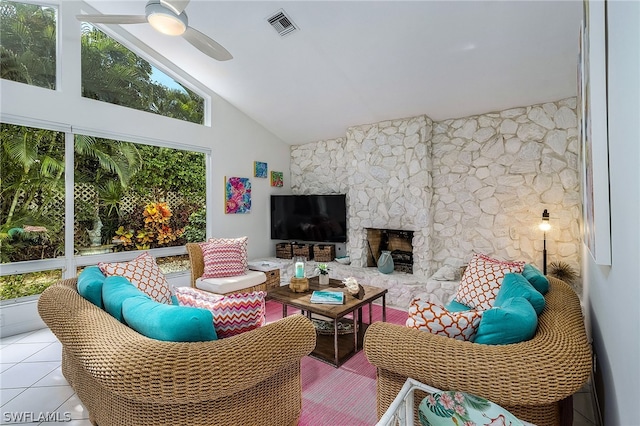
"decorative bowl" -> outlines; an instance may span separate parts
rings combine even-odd
[[[335,258],[335,262],[336,261],[339,263],[346,265],[350,264],[350,258],[349,256],[345,256],[343,257]]]

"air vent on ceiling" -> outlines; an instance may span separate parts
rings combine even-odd
[[[299,29],[298,28],[291,19],[284,11],[285,10],[281,9],[280,10],[267,19],[267,20],[279,34],[283,37]]]

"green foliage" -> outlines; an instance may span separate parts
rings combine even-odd
[[[127,188],[133,175],[139,171],[142,166],[142,157],[135,144],[116,140],[99,138],[77,134],[74,139],[75,161],[75,178],[76,182],[92,183],[96,186],[103,188],[103,192],[114,189],[108,186],[108,181],[118,182],[123,189]]]
[[[146,61],[127,48],[89,24],[83,24],[81,41],[82,81],[82,96],[89,98],[200,124],[204,123],[204,99],[181,85],[182,90],[167,87],[152,80],[152,74],[157,71]]]
[[[1,78],[47,88],[54,89],[56,81],[56,23],[55,10],[49,7],[2,0],[0,4],[0,66]]]
[[[186,226],[183,236],[188,242],[198,242],[205,241],[206,235],[206,209],[203,207],[198,210],[192,213],[189,217],[189,225]]]
[[[61,278],[61,273],[52,271],[45,271],[47,272],[32,273],[25,275],[16,275],[0,277],[0,300],[8,300],[42,293],[45,289]]]
[[[2,172],[0,183],[0,257],[3,262],[10,261],[26,260],[20,248],[31,245],[46,246],[37,251],[31,250],[30,257],[37,259],[53,254],[61,244],[62,236],[58,231],[63,227],[47,214],[52,205],[64,191],[64,134],[51,131],[4,124],[0,124],[2,143],[0,151],[0,168]],[[49,239],[46,243],[32,244],[15,234],[10,235],[9,231],[26,225],[43,226],[47,228]]]
[[[177,192],[189,198],[204,199],[206,182],[204,178],[205,174],[205,167],[204,154],[200,153],[145,145],[140,145],[138,148],[144,162],[138,173],[132,178],[131,185],[133,191],[151,201],[165,199],[168,191]]]

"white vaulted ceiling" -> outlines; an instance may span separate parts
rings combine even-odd
[[[235,57],[230,61],[218,62],[203,54],[182,39],[158,34],[146,24],[121,26],[126,30],[290,145],[343,136],[348,126],[425,114],[435,120],[461,117],[555,100],[576,95],[576,70],[582,1],[214,1],[192,0],[186,10],[190,25],[218,41]],[[103,14],[144,14],[145,0],[118,1],[88,0],[88,4]],[[281,8],[300,29],[282,38],[266,20]]]

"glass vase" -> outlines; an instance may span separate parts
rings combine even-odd
[[[378,269],[381,273],[388,274],[392,273],[394,270],[394,263],[390,251],[383,250],[378,260],[377,265]]]
[[[306,258],[301,256],[295,256],[293,259],[294,272],[293,275],[296,278],[304,278],[306,277],[305,266],[306,262]]]

